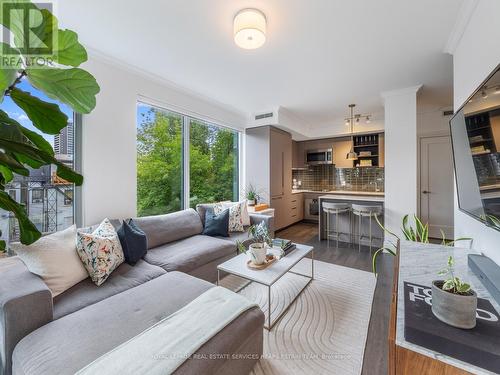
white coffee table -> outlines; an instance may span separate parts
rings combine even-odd
[[[241,254],[217,266],[218,271],[217,284],[219,284],[220,278],[220,271],[228,273],[265,286],[268,288],[268,311],[267,324],[263,327],[270,330],[285,313],[297,298],[310,283],[314,278],[314,248],[306,245],[296,244],[296,249],[291,252],[274,263],[264,270],[255,270],[248,268],[247,263],[249,257],[245,254]],[[299,290],[297,294],[281,312],[277,318],[271,321],[271,287],[288,272],[308,278],[307,283]],[[290,270],[308,254],[311,254],[311,274],[307,275]]]

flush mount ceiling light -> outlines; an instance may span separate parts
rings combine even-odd
[[[255,49],[260,47],[266,42],[266,17],[262,12],[256,9],[243,9],[237,13],[234,19],[234,39],[236,44],[243,49]]]

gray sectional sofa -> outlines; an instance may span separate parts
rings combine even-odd
[[[133,337],[184,306],[213,286],[217,273],[216,266],[237,254],[235,239],[247,239],[246,234],[225,238],[215,238],[202,235],[204,212],[205,207],[198,207],[198,211],[190,209],[171,214],[133,219],[148,236],[148,254],[134,266],[124,263],[115,270],[104,284],[98,287],[88,278],[54,298],[44,282],[37,276],[29,272],[22,261],[16,257],[0,261],[0,374],[72,374],[110,350]],[[259,308],[253,308],[243,313],[198,350],[195,354],[226,353],[250,354],[243,359],[224,359],[210,360],[188,359],[175,373],[182,374],[215,373],[222,374],[249,373],[262,351],[262,330],[265,317]],[[273,226],[272,218],[260,215],[252,215],[251,219],[254,224],[265,221],[272,232]]]

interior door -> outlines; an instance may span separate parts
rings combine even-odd
[[[454,207],[453,208],[454,178],[451,140],[449,136],[439,136],[437,137],[426,137],[420,139],[420,216],[423,222],[429,223],[429,236],[436,238],[441,238],[441,229],[445,234],[447,239],[453,239]]]

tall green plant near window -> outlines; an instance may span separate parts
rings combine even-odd
[[[27,79],[33,87],[37,88],[51,98],[67,104],[76,112],[84,114],[90,113],[96,105],[96,96],[100,89],[94,77],[79,66],[87,60],[87,53],[84,47],[79,43],[77,34],[73,31],[58,28],[58,19],[46,9],[40,9],[29,1],[9,1],[1,0],[0,4],[3,11],[5,3],[15,3],[15,11],[1,12],[0,23],[11,32],[13,41],[11,45],[0,43],[2,51],[0,70],[0,103],[5,96],[10,96],[15,104],[24,111],[35,127],[45,134],[57,134],[68,124],[68,119],[57,104],[46,102],[17,87],[23,79]],[[0,208],[13,213],[19,222],[20,240],[23,244],[32,244],[42,235],[29,218],[24,207],[11,198],[5,190],[6,184],[12,180],[15,174],[29,176],[28,167],[37,169],[45,165],[57,165],[57,175],[62,178],[77,185],[83,184],[83,177],[65,165],[55,159],[52,147],[41,135],[28,129],[13,119],[6,113],[0,110]],[[26,52],[26,44],[29,38],[32,48],[34,42],[42,46],[51,44],[50,40],[55,40],[48,60],[44,58],[44,63],[34,62],[33,57]],[[31,25],[39,25],[30,31],[36,35],[33,42],[33,38],[25,35],[23,25],[28,19]],[[0,249],[5,249],[5,241],[0,241]]]

